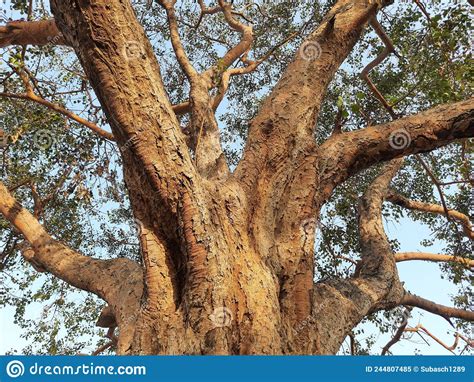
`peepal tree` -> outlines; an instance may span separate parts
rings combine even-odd
[[[35,18],[34,2],[25,2],[26,20],[10,20],[0,28],[0,45],[12,54],[3,77],[2,103],[9,110],[35,111],[30,118],[46,119],[40,134],[54,131],[54,145],[42,145],[36,130],[34,152],[4,170],[0,191],[0,211],[4,219],[4,264],[25,261],[37,272],[94,295],[106,302],[97,324],[108,329],[109,344],[119,354],[335,354],[360,322],[380,311],[390,312],[398,307],[419,308],[453,321],[462,331],[462,321],[474,321],[469,299],[452,308],[410,293],[398,277],[397,262],[419,260],[439,262],[465,281],[474,265],[470,250],[474,236],[468,210],[473,197],[469,138],[474,137],[474,100],[465,88],[454,95],[440,87],[426,86],[422,75],[406,81],[397,103],[387,95],[398,81],[390,67],[391,82],[375,69],[378,64],[395,65],[401,32],[385,30],[379,22],[394,5],[387,1],[340,0],[300,9],[297,2],[253,2],[155,0],[149,9],[126,0],[50,0],[51,15]],[[112,147],[105,164],[95,166],[94,177],[125,182],[114,191],[125,195],[130,204],[126,209],[136,222],[140,256],[94,253],[86,231],[73,229],[94,205],[94,187],[84,177],[95,159],[96,147]],[[443,222],[447,242],[457,244],[443,254],[399,252],[384,230],[384,201],[396,211],[408,210]],[[337,77],[354,49],[368,49],[358,45],[371,32],[378,50],[360,61],[365,69],[357,80],[362,91],[350,111],[337,89]],[[231,109],[231,100],[245,101],[240,110],[241,137],[245,139],[242,156],[231,155],[237,143],[231,144],[218,119],[222,109]],[[341,196],[352,204],[342,212],[347,216],[347,237],[320,225],[324,218]],[[20,131],[10,132],[7,149],[9,158],[19,155],[32,129],[21,115]],[[74,53],[76,61],[44,69],[50,80],[41,77],[39,61],[55,55],[55,48]],[[416,201],[403,187],[415,172],[430,196]],[[269,92],[255,84],[246,100],[246,84],[262,72],[279,79]],[[320,271],[329,250],[337,263],[349,259],[346,273]],[[413,3],[418,18],[411,23],[428,23],[436,33],[442,21]],[[285,8],[300,15],[278,31],[287,35],[277,41],[270,30],[280,24]],[[62,169],[35,175],[38,166],[54,166],[44,149],[55,150]],[[428,156],[446,153],[452,173],[437,169]],[[54,82],[80,83],[79,90],[64,92]],[[442,191],[453,174],[460,193]],[[462,64],[454,58],[438,77]],[[121,172],[110,173],[112,151]],[[83,98],[73,104],[62,98],[81,93]],[[455,209],[451,205],[460,194],[465,202]],[[314,240],[323,229],[324,249]],[[463,66],[453,80],[464,83]],[[160,25],[152,34],[149,16]],[[103,241],[108,241],[107,228],[101,226]],[[83,135],[61,138],[75,130]],[[174,51],[173,66],[167,45]],[[449,55],[462,48],[454,44]],[[220,44],[218,49],[206,51],[213,44]]]

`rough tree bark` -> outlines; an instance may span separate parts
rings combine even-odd
[[[39,25],[10,25],[0,30],[0,44],[42,44],[46,41],[73,47],[111,124],[114,139],[123,150],[124,175],[134,214],[140,223],[140,238],[143,266],[124,260],[99,261],[85,257],[53,240],[27,211],[18,206],[4,185],[0,187],[1,213],[22,233],[32,247],[23,254],[28,261],[79,288],[95,293],[108,303],[118,329],[118,354],[334,354],[351,330],[367,314],[401,305],[430,305],[405,294],[397,275],[395,255],[391,251],[382,226],[381,205],[389,193],[389,183],[402,164],[402,156],[433,150],[456,140],[474,136],[474,99],[443,106],[386,124],[348,133],[336,133],[320,147],[316,146],[314,135],[317,117],[329,83],[378,9],[380,2],[339,0],[315,31],[309,35],[303,46],[318,46],[321,56],[314,60],[298,52],[252,123],[243,158],[235,171],[230,174],[221,154],[209,90],[209,73],[197,74],[183,54],[178,35],[174,37],[173,45],[191,83],[190,105],[194,132],[201,128],[209,137],[195,162],[163,85],[159,65],[151,46],[128,1],[110,0],[50,0],[55,19]],[[314,283],[314,240],[316,224],[321,208],[337,186],[356,173],[382,161],[389,161],[361,200],[360,219],[362,258],[353,277]],[[231,62],[247,51],[252,34],[233,19],[226,2],[218,2],[232,28],[242,33],[242,44],[225,57]],[[401,132],[410,138],[409,144],[398,147],[391,141]],[[161,2],[167,11],[173,33],[173,2]],[[472,320],[473,314],[451,309],[449,315]],[[21,32],[41,28],[35,37]],[[432,311],[444,313],[448,308],[435,305]]]

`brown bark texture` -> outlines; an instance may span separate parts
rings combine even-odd
[[[81,289],[97,294],[109,304],[98,324],[118,329],[118,354],[335,354],[350,331],[368,314],[398,306],[422,304],[439,313],[450,309],[406,295],[397,275],[396,261],[407,260],[392,253],[382,225],[382,203],[387,198],[396,203],[409,203],[393,196],[388,186],[408,155],[430,151],[458,140],[474,136],[474,99],[445,105],[382,125],[334,135],[319,147],[313,137],[318,114],[330,81],[380,7],[380,2],[339,0],[301,47],[317,46],[320,51],[316,60],[300,49],[252,122],[243,157],[235,171],[230,173],[221,150],[213,100],[210,94],[212,71],[198,74],[186,58],[177,36],[171,27],[174,48],[191,85],[189,106],[192,132],[191,143],[177,121],[178,108],[171,105],[162,82],[158,60],[128,0],[50,0],[54,19],[36,23],[12,22],[0,29],[0,46],[55,43],[73,48],[110,122],[115,142],[121,147],[125,179],[134,215],[139,222],[142,265],[124,259],[97,260],[80,254],[53,239],[30,213],[20,206],[6,187],[0,186],[1,212],[25,237],[29,244],[22,255],[37,268],[52,274]],[[314,252],[316,224],[321,209],[336,187],[355,174],[380,162],[387,162],[359,202],[361,257],[353,277],[314,283],[315,261],[319,260]],[[228,2],[218,1],[230,26],[242,35],[242,44],[225,55],[229,65],[247,50],[253,36],[233,18]],[[173,24],[173,4],[163,2],[172,28]],[[471,314],[462,314],[462,318],[473,319]]]

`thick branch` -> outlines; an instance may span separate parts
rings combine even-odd
[[[408,209],[444,215],[447,213],[449,217],[451,217],[459,221],[463,225],[463,230],[467,237],[474,239],[474,231],[469,217],[466,215],[458,211],[449,209],[446,211],[443,206],[431,203],[427,203],[411,200],[392,191],[387,195],[387,200],[395,204]]]
[[[58,45],[68,45],[58,29],[53,19],[48,20],[34,21],[13,21],[9,22],[4,26],[0,26],[0,49],[11,45],[37,45],[41,46],[49,44]]]
[[[243,157],[235,171],[235,177],[241,184],[249,199],[249,208],[252,212],[250,225],[257,248],[276,267],[280,283],[282,313],[286,320],[294,323],[308,316],[311,304],[314,274],[314,223],[320,209],[318,172],[316,159],[314,134],[317,116],[328,86],[337,70],[355,45],[367,22],[376,12],[378,5],[363,1],[339,0],[323,20],[320,26],[308,36],[272,92],[264,102],[258,114],[251,122],[249,135]]]
[[[405,294],[401,302],[402,305],[406,305],[416,307],[446,318],[452,317],[461,319],[469,321],[474,321],[474,312],[455,308],[445,306],[433,302],[418,296],[410,294]]]
[[[377,5],[365,1],[339,0],[323,20],[319,27],[306,39],[274,89],[264,102],[257,117],[252,121],[243,159],[236,170],[236,175],[245,181],[249,188],[255,185],[256,180],[262,178],[262,170],[265,164],[275,160],[282,161],[304,152],[313,144],[317,117],[328,86],[337,70],[351,51],[365,27],[367,21],[376,14]]]
[[[395,262],[389,243],[384,231],[382,216],[382,205],[391,180],[401,167],[403,160],[397,159],[385,165],[380,174],[371,184],[361,199],[359,209],[359,222],[360,238],[362,250],[361,259],[357,266],[354,277],[347,279],[335,279],[315,284],[313,291],[313,309],[312,316],[316,323],[316,329],[325,341],[323,353],[335,353],[348,333],[368,314],[381,309],[389,309],[399,305],[403,295],[403,289],[399,280]]]
[[[438,254],[415,252],[404,252],[395,254],[395,261],[400,262],[416,260],[435,262],[454,262],[459,263],[467,267],[474,269],[474,260],[456,256],[442,254]]]
[[[400,284],[392,250],[384,229],[382,217],[382,206],[391,181],[403,164],[403,159],[396,159],[385,165],[380,174],[370,185],[360,201],[359,212],[359,227],[361,247],[361,260],[357,266],[355,276],[365,279],[370,280],[374,290],[374,294],[378,300],[383,300],[388,292],[397,296],[401,295]]]
[[[51,6],[57,24],[67,40],[74,47],[84,69],[110,122],[116,140],[120,146],[127,144],[130,151],[143,169],[148,182],[152,185],[163,208],[176,213],[180,198],[186,188],[189,192],[196,189],[196,174],[185,139],[168,98],[162,82],[159,66],[150,43],[137,19],[130,3],[116,0],[110,1],[97,0],[86,4],[69,1],[52,0]]]
[[[20,205],[4,185],[0,182],[0,212],[25,238],[31,246],[34,254],[26,250],[26,259],[37,267],[54,275],[71,285],[83,290],[89,291],[110,302],[116,304],[118,295],[121,287],[120,281],[129,277],[134,273],[141,273],[140,268],[137,264],[129,260],[121,259],[107,261],[94,259],[80,254],[51,237],[33,215]]]
[[[316,150],[321,159],[322,175],[326,197],[330,195],[334,187],[356,173],[377,163],[417,153],[427,152],[446,145],[458,139],[474,137],[474,97],[468,100],[439,106],[418,114],[393,121],[382,125],[372,126],[360,130],[334,135]]]
[[[0,212],[25,238],[31,247],[22,249],[22,253],[25,259],[39,272],[48,272],[64,281],[70,285],[95,294],[109,303],[121,332],[118,349],[122,354],[128,348],[133,337],[130,327],[136,317],[143,290],[143,273],[141,267],[136,263],[126,258],[107,260],[100,260],[84,256],[51,237],[44,229],[35,217],[18,203],[5,186],[0,181]]]

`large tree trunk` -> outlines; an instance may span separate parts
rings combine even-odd
[[[169,279],[166,272],[158,266],[166,261],[165,251],[155,238],[161,234],[151,227],[155,225],[142,222],[141,235],[142,250],[146,261],[150,261],[145,281],[145,292],[139,312],[130,312],[134,324],[127,328],[134,334],[130,343],[120,342],[120,352],[130,354],[334,354],[348,333],[375,303],[364,296],[357,296],[356,289],[349,292],[363,301],[363,305],[357,307],[350,299],[337,295],[341,292],[331,285],[321,284],[313,288],[312,262],[302,265],[294,264],[294,278],[281,276],[281,261],[261,252],[261,242],[271,243],[287,250],[278,254],[286,259],[301,253],[311,251],[314,243],[315,220],[306,221],[298,228],[299,234],[283,241],[278,230],[259,228],[257,232],[250,227],[253,220],[242,190],[232,178],[218,185],[209,185],[204,192],[205,196],[198,205],[192,203],[187,196],[183,198],[179,216],[181,247],[171,250],[183,258],[182,263],[170,265],[173,275]],[[397,275],[391,269],[394,279]]]
[[[183,194],[178,209],[178,243],[170,250],[183,260],[171,265],[174,276],[169,278],[171,284],[164,287],[167,278],[152,259],[162,259],[165,252],[156,239],[161,235],[154,222],[143,222],[141,233],[142,251],[150,262],[147,274],[145,299],[136,324],[134,340],[130,350],[135,353],[204,353],[208,354],[257,353],[273,353],[281,351],[279,328],[278,284],[271,270],[263,261],[249,237],[247,202],[238,185],[230,180],[217,185],[213,184],[205,185],[199,203],[194,203],[189,196]],[[163,290],[152,291],[154,284]],[[165,294],[169,296],[165,307]]]
[[[298,54],[251,124],[250,134],[243,159],[232,175],[223,160],[205,76],[197,75],[181,57],[191,84],[192,125],[204,127],[201,147],[194,141],[193,157],[162,83],[159,66],[150,44],[136,18],[129,1],[69,1],[51,0],[55,23],[48,23],[48,34],[62,32],[60,43],[74,48],[110,122],[115,140],[121,149],[125,179],[134,215],[139,225],[142,263],[91,260],[62,247],[46,233],[29,213],[17,205],[4,186],[0,187],[0,197],[7,202],[0,211],[26,236],[34,252],[25,255],[27,260],[78,287],[95,293],[108,302],[109,326],[118,326],[118,354],[335,354],[348,334],[367,314],[399,305],[405,296],[395,268],[395,259],[383,231],[381,208],[391,180],[400,167],[403,156],[430,150],[473,135],[473,100],[439,107],[415,116],[353,132],[335,134],[320,147],[316,146],[313,135],[320,106],[333,75],[349,53],[378,7],[373,2],[340,0],[306,42],[320,45],[322,54],[318,60],[309,61]],[[316,225],[321,208],[336,187],[352,175],[381,161],[389,161],[362,199],[360,214],[362,258],[353,277],[314,283],[314,249]],[[402,147],[391,146],[392,135],[402,130],[409,134],[410,142]],[[242,29],[244,52],[252,34],[234,22],[229,11],[226,15],[237,31]],[[76,268],[61,267],[62,261],[73,258],[82,266],[79,276]],[[179,41],[173,41],[175,49],[180,54]],[[169,18],[173,21],[172,9],[168,7]]]

